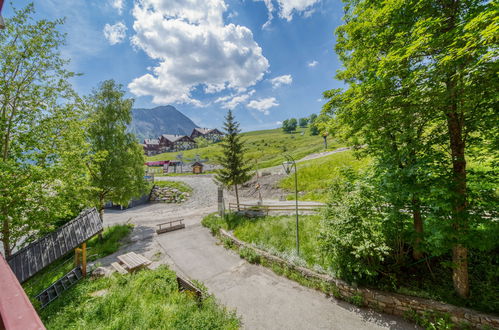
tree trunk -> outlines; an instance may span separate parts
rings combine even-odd
[[[237,184],[234,185],[236,197],[237,209],[239,211],[240,211],[239,200],[238,192],[238,188]]]
[[[2,241],[4,249],[4,254],[5,258],[6,258],[10,257],[11,253],[10,238],[10,231],[8,219],[6,212],[4,212],[4,220],[2,226]]]
[[[468,250],[459,240],[466,236],[466,232],[468,228],[467,217],[467,181],[465,151],[465,142],[463,138],[463,122],[457,108],[456,83],[453,78],[449,78],[447,82],[447,89],[450,101],[447,114],[447,121],[450,140],[450,145],[453,169],[452,176],[452,224],[457,238],[452,249],[453,255],[453,280],[455,291],[462,297],[466,299],[469,295],[468,264],[467,260]]]
[[[420,260],[423,256],[421,248],[421,244],[423,240],[423,220],[421,215],[420,202],[419,198],[412,198],[412,208],[414,228],[416,236],[414,241],[413,250],[413,259]]]

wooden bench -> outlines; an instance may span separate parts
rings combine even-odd
[[[150,264],[152,262],[141,255],[134,252],[129,252],[129,253],[122,255],[121,255],[117,257],[126,271],[131,272],[144,267]]]
[[[117,262],[113,262],[111,265],[118,273],[123,274],[128,274],[128,271],[124,268]]]
[[[197,299],[199,303],[202,299],[202,291],[196,287],[193,283],[186,279],[180,278],[182,277],[177,276],[178,291],[183,292],[187,291],[190,292],[195,295],[196,299]]]
[[[176,219],[178,220],[173,220],[168,222],[162,223],[157,225],[158,229],[156,230],[157,234],[159,234],[176,230],[185,228],[185,224],[183,222],[184,219]]]

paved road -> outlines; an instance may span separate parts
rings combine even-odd
[[[107,224],[130,221],[138,225],[141,232],[159,222],[181,215],[186,219],[186,229],[160,235],[146,235],[155,241],[150,246],[159,245],[166,256],[160,262],[168,264],[178,272],[191,278],[202,281],[218,300],[230,308],[235,309],[242,318],[244,327],[250,329],[414,329],[414,326],[397,317],[380,314],[369,310],[359,309],[351,305],[326,296],[320,292],[303,287],[295,282],[279,276],[264,267],[249,264],[234,253],[217,244],[217,240],[211,236],[208,230],[199,224],[203,216],[215,210],[215,186],[209,177],[176,177],[175,180],[180,180],[192,185],[194,189],[192,200],[182,205],[152,204],[129,210],[107,212],[104,219]]]

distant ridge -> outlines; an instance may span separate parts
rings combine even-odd
[[[147,138],[156,138],[162,134],[169,134],[190,135],[194,128],[199,127],[194,122],[171,105],[160,106],[150,109],[132,109],[132,122],[129,128],[130,131],[135,134],[138,140],[142,141]]]

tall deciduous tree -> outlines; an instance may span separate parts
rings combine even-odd
[[[440,1],[397,1],[383,2],[356,0],[346,2],[346,24],[339,28],[337,51],[345,67],[338,75],[349,85],[346,91],[329,91],[324,94],[330,100],[324,109],[351,128],[363,142],[369,145],[368,149],[376,158],[382,173],[390,184],[401,191],[397,199],[394,193],[392,201],[400,208],[407,206],[412,211],[416,236],[414,243],[415,258],[419,258],[422,233],[421,195],[425,195],[430,210],[436,210],[441,219],[450,219],[446,238],[452,245],[454,287],[460,296],[467,297],[469,293],[468,272],[468,247],[470,243],[470,209],[466,157],[478,156],[477,150],[487,149],[491,141],[497,141],[497,130],[493,128],[498,119],[493,107],[497,105],[496,93],[498,82],[494,67],[497,56],[497,2],[448,0]],[[438,199],[430,194],[439,190]],[[469,146],[475,147],[473,155]]]
[[[91,147],[91,152],[88,164],[91,180],[91,185],[95,190],[95,202],[102,218],[105,201],[112,201],[126,206],[132,197],[137,197],[145,191],[144,170],[144,161],[143,152],[132,133],[127,132],[127,126],[131,121],[131,111],[133,104],[133,99],[127,99],[121,85],[116,84],[113,80],[106,80],[98,87],[88,99],[90,124],[88,130],[88,136]]]
[[[67,62],[60,54],[60,47],[64,42],[65,36],[56,30],[63,21],[33,20],[34,8],[32,4],[21,10],[14,9],[13,17],[6,19],[6,29],[0,31],[0,218],[1,228],[0,239],[3,244],[5,255],[9,256],[15,249],[53,228],[58,220],[69,218],[79,211],[85,204],[86,170],[82,163],[87,146],[84,138],[82,117],[76,96],[67,80],[75,75],[64,68]]]
[[[218,159],[223,168],[218,171],[215,177],[217,181],[226,186],[233,186],[235,190],[237,205],[239,210],[239,204],[238,185],[247,182],[251,177],[251,166],[248,166],[244,158],[245,147],[243,141],[241,141],[239,123],[236,122],[231,110],[229,110],[226,116],[224,125],[225,135],[221,143],[222,149],[222,156]]]

